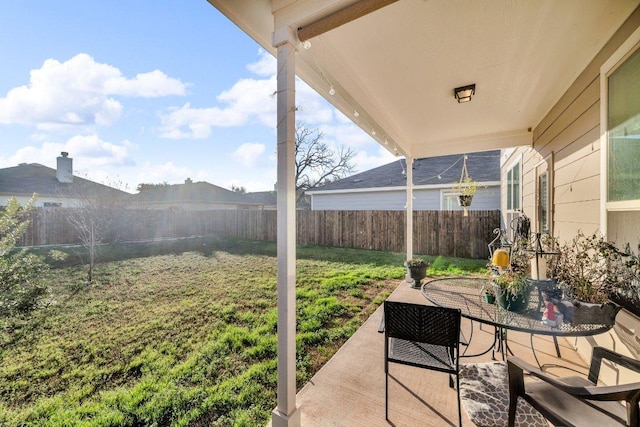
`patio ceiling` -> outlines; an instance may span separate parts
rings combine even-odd
[[[372,6],[384,6],[379,9],[309,39],[310,48],[299,47],[296,57],[296,74],[338,109],[392,152],[414,158],[485,150],[531,144],[533,130],[617,29],[639,4],[640,0],[502,0],[480,1],[454,0],[323,0],[207,0],[273,55],[272,38],[275,24],[297,30],[315,22],[332,24],[332,13],[346,9],[345,14]],[[471,102],[459,104],[454,98],[453,88],[476,83],[476,93]],[[331,87],[336,91],[334,95],[328,94]]]

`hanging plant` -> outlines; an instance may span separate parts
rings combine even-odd
[[[464,216],[468,215],[467,209],[471,204],[474,195],[478,189],[479,185],[476,181],[472,180],[468,173],[466,161],[468,157],[465,155],[463,159],[463,165],[459,182],[454,184],[452,191],[457,194],[458,202],[460,206],[464,208]]]
[[[466,207],[470,206],[473,196],[476,192],[478,188],[479,184],[475,181],[473,181],[470,177],[466,177],[460,182],[455,184],[453,188],[453,192],[457,193],[460,206]]]

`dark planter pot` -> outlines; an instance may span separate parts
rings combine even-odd
[[[494,284],[494,292],[498,305],[504,309],[514,312],[521,312],[527,309],[529,302],[531,290],[529,286],[524,287],[521,291],[515,294],[511,293],[511,291],[504,289],[499,286]]]
[[[617,293],[612,293],[610,296],[611,300],[636,316],[640,317],[640,297],[636,296],[628,295]]]
[[[472,195],[459,195],[458,198],[458,202],[460,206],[464,207],[468,207],[471,205],[473,197]]]
[[[427,265],[423,266],[408,267],[407,266],[410,277],[414,280],[414,287],[419,287],[420,285],[421,280],[425,278],[426,276]]]
[[[495,304],[495,295],[489,293],[485,293],[484,295],[485,301],[489,304]]]
[[[614,325],[616,316],[622,307],[612,302],[608,302],[603,304],[593,304],[575,300],[571,301],[559,301],[557,307],[563,315],[564,321],[576,325],[583,324]]]

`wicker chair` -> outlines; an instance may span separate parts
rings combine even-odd
[[[621,367],[640,372],[640,361],[624,356],[602,347],[595,347],[593,351],[588,378],[576,377],[559,378],[548,375],[537,368],[515,357],[507,358],[509,378],[509,426],[514,426],[517,397],[522,397],[534,407],[549,421],[555,425],[584,427],[589,426],[640,426],[640,414],[638,406],[640,398],[640,382],[611,386],[597,386],[602,359],[606,359]],[[543,381],[524,381],[524,371]],[[625,401],[626,407],[620,404]]]
[[[388,392],[389,362],[449,373],[449,386],[454,387],[453,378],[455,375],[458,400],[458,421],[461,426],[461,417],[459,383],[459,342],[461,314],[460,310],[447,308],[399,302],[385,301],[384,305],[385,359],[385,415],[388,422]]]

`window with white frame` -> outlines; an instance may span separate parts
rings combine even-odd
[[[638,163],[640,156],[640,49],[637,49],[620,65],[608,77],[607,128],[608,132],[607,151],[608,156],[607,161],[608,175],[607,186],[607,202],[617,202],[635,200],[640,200],[640,170]]]
[[[513,225],[516,219],[520,216],[521,202],[521,158],[509,167],[507,171],[506,190],[506,210],[504,218],[507,232],[511,234],[509,236],[512,240],[514,237],[513,233],[514,231]]]
[[[441,201],[442,210],[450,211],[463,210],[458,201],[458,193],[447,190],[442,190],[441,193],[442,200]]]
[[[536,180],[536,231],[545,234],[552,234],[551,226],[552,222],[551,214],[552,210],[552,196],[551,192],[552,186],[552,178],[551,174],[552,166],[552,157],[551,155],[535,166]]]
[[[508,170],[507,175],[507,211],[513,211],[520,210],[520,199],[521,168],[520,162],[518,161]]]
[[[605,131],[601,140],[602,190],[602,208],[601,226],[608,239],[622,245],[630,242],[634,247],[640,238],[640,168],[637,163],[640,158],[640,30],[638,28],[603,65],[601,69],[601,126]]]

